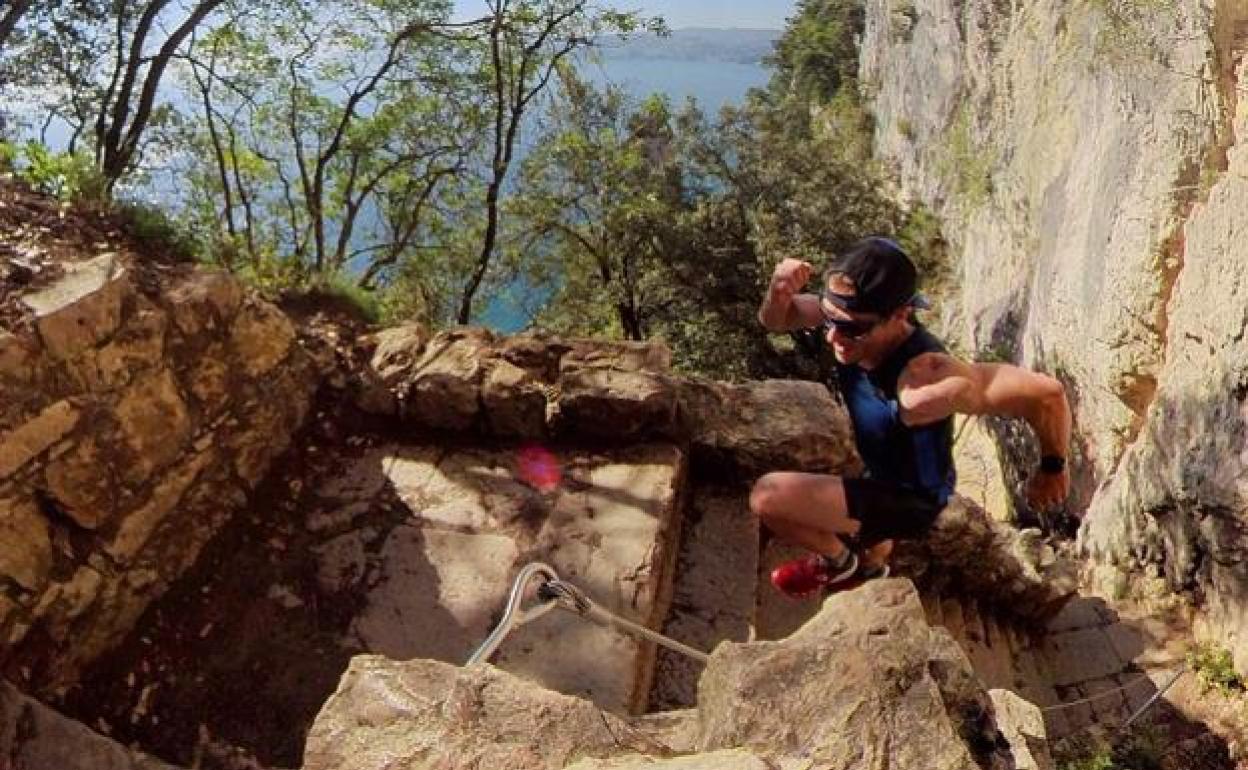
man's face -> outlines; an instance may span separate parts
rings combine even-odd
[[[825,297],[821,302],[821,309],[824,315],[825,339],[831,347],[837,360],[844,364],[857,364],[865,358],[872,358],[878,347],[877,341],[878,333],[887,319],[877,314],[852,312],[834,305]],[[835,294],[851,296],[855,293],[854,286],[839,276],[833,276],[827,286]]]

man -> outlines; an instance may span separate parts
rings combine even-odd
[[[837,387],[853,423],[856,445],[867,469],[863,478],[792,472],[770,472],[755,482],[749,505],[774,534],[812,550],[812,555],[780,565],[770,575],[779,591],[798,598],[831,586],[886,575],[894,539],[923,537],[954,490],[952,418],[953,414],[1011,416],[1028,421],[1039,441],[1042,461],[1028,488],[1029,503],[1038,507],[1057,506],[1070,492],[1066,458],[1072,416],[1060,381],[1010,364],[969,364],[948,354],[943,345],[914,318],[915,308],[927,308],[926,300],[916,292],[917,272],[907,254],[892,240],[874,237],[858,242],[834,260],[822,277],[820,295],[801,293],[813,274],[810,263],[787,258],[776,267],[758,316],[763,325],[774,332],[820,328],[836,359]]]

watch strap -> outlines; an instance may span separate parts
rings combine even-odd
[[[1041,472],[1049,474],[1058,474],[1063,472],[1066,467],[1066,459],[1057,455],[1042,455],[1039,467]]]

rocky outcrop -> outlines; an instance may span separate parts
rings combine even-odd
[[[143,746],[176,763],[296,765],[305,730],[355,653],[443,661],[417,678],[443,680],[485,640],[522,565],[543,560],[605,610],[720,655],[742,642],[787,635],[818,609],[807,604],[783,609],[761,576],[769,557],[746,502],[750,481],[773,469],[856,474],[860,469],[845,412],[822,386],[804,382],[716,383],[676,375],[663,345],[571,340],[461,328],[434,334],[408,325],[363,338],[316,315],[296,330],[282,313],[243,290],[226,274],[138,259],[123,248],[82,261],[42,265],[17,295],[0,296],[0,318],[15,320],[0,339],[0,527],[14,536],[0,539],[0,663],[18,685],[123,743]],[[594,704],[544,701],[533,708],[606,724],[614,736],[603,751],[559,754],[562,764],[772,767],[778,751],[706,732],[753,720],[723,694],[709,723],[691,712],[625,719],[622,714],[693,703],[702,667],[617,630],[557,611],[513,631],[466,691],[465,709],[508,682],[502,670]],[[934,586],[992,592],[990,600],[1033,618],[1051,614],[1068,589],[1062,564],[1036,539],[1007,532],[975,508],[958,509],[943,520],[927,549],[905,556],[908,573]],[[934,674],[939,698],[956,701],[949,731],[977,751],[986,699]],[[508,742],[488,761],[519,766],[542,755],[527,734]],[[813,636],[783,655],[815,662],[856,652],[811,647]],[[516,734],[515,715],[475,713],[470,721]],[[917,681],[924,652],[903,652],[907,688]],[[962,767],[966,748],[918,760]],[[407,706],[369,722],[391,733]],[[467,746],[439,737],[448,758],[470,756]],[[929,688],[906,696],[924,708],[938,708]],[[854,615],[895,612],[845,601]],[[929,632],[916,632],[897,643],[927,645]],[[335,738],[322,757],[354,744]],[[819,733],[813,714],[797,730]],[[881,758],[911,751],[880,746]],[[876,644],[858,634],[845,645]],[[621,745],[619,727],[638,738]]]
[[[822,770],[883,766],[897,768],[1003,768],[1016,766],[989,696],[978,683],[964,654],[943,631],[928,626],[916,593],[907,580],[887,580],[829,599],[820,615],[785,641],[720,645],[699,685],[699,710],[676,716],[697,725],[691,752],[664,745],[653,720],[626,720],[599,711],[586,702],[541,690],[490,667],[462,669],[426,661],[400,663],[359,657],[309,733],[304,770],[396,767],[453,769],[489,766],[526,770],[572,767],[597,768],[805,767]],[[1005,730],[1014,736],[1036,731],[1037,721],[1026,717]]]
[[[127,634],[144,608],[182,574],[231,514],[238,510],[304,418],[314,383],[312,369],[294,344],[294,327],[276,308],[248,294],[227,274],[178,266],[139,265],[125,252],[111,252],[63,266],[63,274],[16,297],[24,315],[0,335],[0,650],[7,669],[47,694],[73,679],[77,670]]]
[[[693,463],[717,471],[752,476],[776,469],[855,473],[861,468],[845,412],[822,386],[809,382],[773,381],[734,385],[675,376],[670,370],[670,352],[662,344],[567,340],[532,333],[503,338],[483,329],[455,329],[430,336],[420,327],[403,326],[378,333],[368,381],[375,386],[361,390],[360,405],[366,410],[399,417],[416,427],[496,438],[543,440],[642,440],[659,438],[689,445]]]
[[[955,496],[941,513],[927,538],[900,542],[895,560],[895,572],[913,578],[928,590],[937,593],[955,593],[993,607],[1000,616],[1041,623],[1059,612],[1077,591],[1077,567],[1073,561],[1059,552],[1035,529],[1018,530],[992,519],[984,509],[967,499]]]
[[[945,234],[956,247],[955,294],[945,316],[972,356],[1017,361],[1054,373],[1066,383],[1076,414],[1074,511],[1086,514],[1079,540],[1109,592],[1122,587],[1125,574],[1164,575],[1169,585],[1202,603],[1221,642],[1235,647],[1238,667],[1248,671],[1244,522],[1248,519],[1245,425],[1248,373],[1242,267],[1248,257],[1248,230],[1241,215],[1248,195],[1248,158],[1240,140],[1248,125],[1242,97],[1248,41],[1248,7],[1240,0],[1159,5],[1122,2],[1074,4],[871,0],[868,4],[861,74],[876,120],[875,147],[897,168],[903,192],[938,209],[946,218]],[[1015,467],[1034,450],[1007,430],[996,435]]]

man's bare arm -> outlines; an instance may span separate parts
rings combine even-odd
[[[812,294],[800,293],[809,281],[812,269],[809,263],[793,259],[786,259],[777,265],[758,313],[759,322],[770,331],[781,332],[818,326],[823,317],[819,297]]]
[[[975,415],[983,414],[1021,418],[1031,426],[1039,442],[1041,454],[1067,458],[1071,434],[1071,413],[1062,384],[1053,377],[1008,364],[969,364],[946,354],[930,353],[914,358],[900,377],[898,387],[902,421],[909,426],[927,424],[956,413]],[[1069,490],[1069,473],[1064,470],[1060,473],[1034,475],[1028,496],[1034,504],[1049,505],[1060,503]]]

